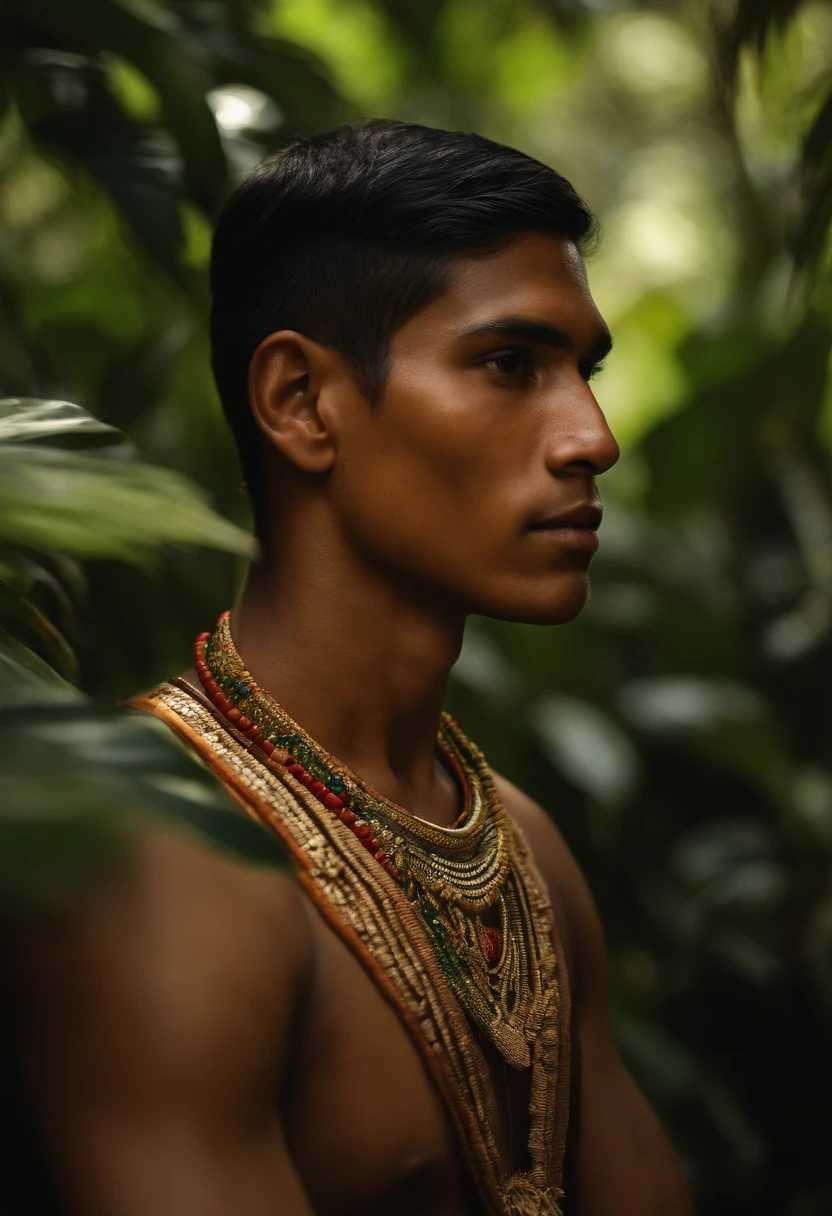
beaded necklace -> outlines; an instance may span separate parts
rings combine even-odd
[[[452,829],[437,828],[388,802],[315,744],[269,697],[259,709],[259,690],[236,653],[223,617],[214,635],[199,635],[194,658],[204,691],[182,678],[163,683],[130,703],[165,722],[214,774],[242,811],[280,839],[296,868],[296,879],[325,921],[351,951],[398,1014],[446,1106],[471,1176],[488,1216],[558,1216],[569,1111],[570,1001],[568,977],[551,902],[520,827],[503,810],[483,757],[449,718],[443,718],[437,746],[465,790],[464,812]],[[514,1156],[509,1114],[508,1141],[501,1141],[495,1122],[495,1079],[483,1047],[496,1043],[505,1061],[520,1067],[531,1058],[521,1086],[528,1084],[526,1160]],[[484,915],[500,921],[502,937],[485,942],[476,923]]]
[[[541,978],[540,949],[527,891],[512,867],[507,817],[482,754],[465,738],[447,714],[442,717],[437,745],[465,791],[465,808],[456,825],[445,829],[420,818],[385,798],[315,742],[251,676],[238,654],[231,633],[229,611],[220,616],[215,633],[201,633],[195,642],[194,663],[207,696],[229,723],[258,749],[267,764],[282,766],[358,838],[372,856],[403,889],[424,927],[439,966],[465,1012],[512,1068],[526,1068],[531,1060],[530,1046],[539,1029],[551,996]],[[486,925],[481,916],[491,910],[500,927]]]

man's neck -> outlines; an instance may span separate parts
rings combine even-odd
[[[450,825],[459,813],[459,794],[452,779],[436,759],[436,736],[450,670],[461,646],[464,616],[442,612],[420,601],[418,596],[336,553],[313,553],[303,562],[276,560],[252,567],[231,623],[235,644],[250,674],[318,743],[390,799],[426,819]]]

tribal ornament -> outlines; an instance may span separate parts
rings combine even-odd
[[[165,683],[132,703],[168,723],[211,769],[244,812],[278,836],[296,864],[298,880],[323,917],[360,961],[381,993],[391,1002],[418,1050],[452,1118],[465,1159],[489,1216],[558,1216],[569,1102],[569,988],[551,904],[521,831],[502,806],[483,757],[449,718],[443,717],[437,745],[464,791],[464,811],[453,828],[440,828],[392,804],[314,743],[251,678],[235,650],[226,613],[214,634],[200,634],[194,651],[202,691],[184,678]],[[527,1156],[521,1163],[501,1145],[495,1129],[496,1093],[485,1052],[486,1038],[512,1068],[529,1068]]]
[[[444,828],[422,819],[389,801],[315,743],[269,694],[259,687],[242,662],[232,638],[229,613],[221,615],[215,634],[197,638],[195,659],[207,693],[217,687],[229,714],[238,711],[237,726],[251,723],[248,732],[267,754],[288,753],[288,760],[314,779],[307,786],[335,813],[346,807],[348,825],[402,887],[424,926],[442,973],[468,1016],[514,1069],[530,1066],[530,1045],[538,1033],[548,997],[542,986],[541,957],[552,951],[550,943],[541,939],[524,890],[511,871],[506,815],[483,756],[447,715],[443,715],[438,740],[439,749],[465,791],[465,807],[456,827]],[[488,926],[481,917],[490,911],[499,924]]]

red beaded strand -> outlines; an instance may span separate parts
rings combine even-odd
[[[395,879],[401,873],[389,857],[381,851],[369,825],[348,808],[344,800],[330,790],[293,759],[287,750],[275,747],[245,715],[235,706],[217,684],[206,658],[207,644],[211,637],[210,632],[203,632],[196,638],[194,646],[194,665],[208,699],[235,729],[240,732],[267,756],[281,765],[325,807],[329,810],[354,833],[361,843]],[[226,611],[219,619],[218,624],[231,615]]]

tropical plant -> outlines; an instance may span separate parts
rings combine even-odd
[[[178,474],[142,463],[120,433],[70,403],[27,399],[0,400],[0,766],[3,794],[0,816],[0,902],[5,910],[66,897],[105,863],[149,813],[177,819],[242,855],[273,860],[282,856],[269,838],[235,812],[217,786],[154,719],[98,706],[72,683],[78,665],[66,633],[82,600],[83,572],[78,559],[110,557],[147,565],[161,544],[206,545],[250,555],[251,537],[211,512],[201,495]]]
[[[209,375],[204,323],[210,218],[233,178],[286,137],[368,112],[481,130],[558,165],[596,205],[606,236],[590,276],[617,343],[598,391],[625,452],[606,480],[607,514],[590,607],[576,624],[555,632],[473,621],[451,691],[452,708],[491,758],[553,812],[588,875],[608,930],[616,1029],[631,1068],[673,1131],[705,1216],[742,1216],[764,1208],[789,1216],[825,1216],[832,1204],[825,1153],[832,1127],[818,1069],[832,1048],[832,765],[828,756],[826,688],[832,681],[832,533],[829,228],[832,211],[832,9],[819,0],[716,0],[699,6],[571,0],[165,0],[8,0],[0,24],[4,116],[0,139],[0,381],[4,393],[69,397],[128,435],[145,460],[183,472],[211,492],[221,514],[242,523],[247,515]],[[149,546],[101,505],[87,524],[50,518],[48,534],[20,536],[0,593],[5,629],[40,658],[16,656],[16,696],[43,657],[68,674],[76,651],[80,687],[109,703],[184,666],[191,638],[233,600],[241,559],[229,553],[155,546],[153,565],[126,564]],[[29,510],[0,488],[0,513],[31,529],[51,488],[89,483],[39,455],[26,477]],[[99,788],[127,801],[143,788],[136,770],[88,756]],[[53,834],[32,830],[38,787],[19,800],[28,870]],[[79,458],[125,468],[124,457],[105,454],[116,437],[88,422]],[[21,718],[28,732],[57,709],[39,705]],[[107,712],[80,701],[75,711],[117,727]]]

